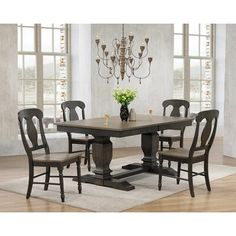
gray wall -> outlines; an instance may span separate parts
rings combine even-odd
[[[17,106],[18,81],[17,78],[17,25],[0,24],[0,152],[3,152],[4,150],[11,149],[14,144],[17,140],[17,134],[18,130],[17,123],[17,114],[16,116]]]
[[[71,71],[72,75],[71,88],[72,100],[81,100],[85,102],[86,106],[86,116],[87,118],[91,117],[91,25],[87,24],[72,24],[71,29]]]
[[[217,134],[219,136],[223,136],[224,124],[224,107],[225,87],[225,57],[226,37],[226,25],[224,24],[217,24],[216,27],[216,41],[215,62],[215,69],[216,67],[215,74],[215,107],[220,111],[219,118]]]
[[[224,115],[224,154],[229,156],[236,157],[236,143],[235,139],[236,131],[236,98],[235,94],[236,88],[236,24],[226,24],[226,48],[225,61],[226,65],[225,70],[225,92]]]
[[[141,86],[136,78],[130,81],[130,84],[126,78],[120,83],[120,87],[128,87],[137,89],[138,95],[134,102],[131,103],[129,107],[135,109],[137,113],[147,113],[149,108],[152,108],[154,114],[161,114],[162,112],[161,104],[163,100],[172,97],[173,79],[173,25],[169,24],[149,24],[145,25],[139,24],[129,24],[125,26],[125,35],[128,35],[131,31],[134,35],[135,48],[139,49],[139,47],[144,41],[145,36],[150,37],[149,46],[149,55],[153,57],[150,77],[145,80],[143,80]],[[92,91],[91,95],[92,115],[94,117],[104,116],[105,112],[111,115],[119,115],[120,105],[116,103],[112,96],[113,89],[116,88],[116,80],[112,79],[108,85],[105,80],[103,80],[98,76],[97,69],[97,65],[95,61],[97,51],[95,41],[97,35],[106,43],[110,51],[112,47],[111,42],[115,37],[120,38],[121,36],[121,25],[106,24],[104,25],[98,24],[100,25],[92,25],[91,32],[91,46],[92,50],[91,63],[91,87]],[[130,138],[115,140],[114,145],[117,146],[130,146],[139,145],[140,140],[139,136]],[[145,71],[141,69],[141,73],[145,73]]]

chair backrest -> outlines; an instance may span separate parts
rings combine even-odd
[[[49,154],[50,152],[48,144],[46,140],[45,134],[44,132],[42,120],[43,116],[43,112],[39,109],[35,108],[32,108],[28,109],[24,109],[18,112],[18,122],[19,124],[22,141],[26,152],[31,161],[32,159],[32,151],[38,150],[44,148],[46,154]],[[38,134],[37,129],[37,124],[39,128],[39,132],[41,136],[41,140],[42,144],[39,144]],[[27,133],[28,139],[28,141],[26,137],[26,133]]]
[[[84,102],[80,101],[66,101],[61,104],[61,106],[63,113],[63,119],[64,121],[68,121],[79,120],[80,118],[81,117],[81,119],[85,119],[85,106]],[[81,116],[80,115],[79,113],[81,113]]]
[[[196,121],[196,127],[194,136],[192,144],[189,153],[191,158],[193,155],[194,151],[205,150],[205,154],[209,155],[208,154],[213,143],[215,137],[217,126],[219,111],[217,110],[208,110],[200,112],[199,112],[195,119]]]
[[[180,117],[181,115],[181,107],[185,108],[184,109],[184,117],[187,117],[188,115],[189,106],[189,102],[185,100],[177,99],[171,99],[163,101],[162,105],[163,107],[163,116],[166,116],[167,108],[171,106],[172,108],[172,109],[169,115],[172,116],[176,117]]]

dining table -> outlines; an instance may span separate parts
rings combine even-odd
[[[158,161],[159,136],[158,131],[169,129],[174,129],[193,125],[192,124],[192,118],[174,117],[150,115],[137,115],[135,121],[121,121],[120,117],[116,116],[95,118],[62,122],[55,123],[58,131],[73,133],[88,134],[94,136],[94,141],[92,145],[92,155],[95,166],[93,173],[82,176],[82,182],[128,191],[136,188],[126,180],[127,177],[145,172],[157,174],[159,170]],[[141,147],[143,152],[143,156],[140,163],[131,163],[121,168],[126,170],[114,175],[111,174],[112,170],[110,165],[113,157],[113,145],[111,141],[111,137],[121,138],[135,135],[141,135]],[[176,175],[176,172],[172,168],[166,167],[163,171],[163,175],[167,174],[170,175]]]

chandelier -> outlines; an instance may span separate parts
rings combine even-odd
[[[97,36],[95,41],[97,46],[97,57],[96,61],[98,66],[98,73],[100,77],[107,80],[107,83],[109,83],[109,79],[113,77],[117,80],[117,84],[119,84],[120,79],[124,81],[125,75],[128,79],[130,83],[130,77],[138,78],[141,85],[141,81],[149,76],[151,71],[150,69],[152,60],[152,56],[147,58],[148,62],[148,70],[147,74],[142,76],[137,74],[137,72],[140,68],[148,54],[148,48],[149,38],[146,37],[144,40],[145,42],[140,47],[140,51],[136,56],[133,51],[134,41],[134,36],[131,32],[127,39],[124,35],[124,24],[122,24],[122,36],[120,40],[116,38],[112,41],[113,50],[110,54],[108,50],[106,50],[107,46],[105,43],[101,43],[101,48],[102,54],[99,47],[100,43],[100,40]],[[101,73],[101,66],[106,70],[106,75]]]

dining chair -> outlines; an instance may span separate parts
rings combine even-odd
[[[167,116],[167,110],[170,109],[169,114],[169,116],[178,117],[182,116],[181,115],[181,110],[183,107],[183,117],[187,117],[188,115],[189,106],[189,102],[185,100],[177,99],[170,99],[163,101],[162,105],[163,107],[163,116]],[[174,142],[179,142],[179,144],[181,148],[183,147],[183,143],[185,127],[181,128],[178,128],[174,129],[174,128],[171,130],[176,130],[180,132],[177,134],[168,134],[163,131],[165,130],[161,130],[159,137],[161,152],[165,148],[171,149]],[[168,147],[166,147],[162,144],[165,142],[169,143],[168,144]],[[169,160],[168,165],[169,168],[171,166],[171,162]]]
[[[81,185],[80,154],[58,153],[51,153],[45,136],[42,119],[43,119],[43,113],[40,109],[34,108],[29,109],[25,109],[18,112],[18,121],[20,129],[21,136],[24,147],[28,157],[29,173],[28,187],[26,196],[27,200],[30,197],[33,185],[34,184],[44,184],[44,191],[48,190],[48,185],[60,185],[61,201],[64,202],[65,200],[64,187],[64,183],[63,178],[78,178],[78,191],[80,194],[82,190]],[[77,176],[63,176],[63,168],[68,165],[76,162],[77,168]],[[46,172],[34,176],[34,167],[46,167]],[[50,175],[51,168],[57,168],[59,175],[57,176]],[[45,182],[37,182],[33,179],[45,175]],[[51,177],[59,178],[59,183],[51,183],[50,180]],[[35,154],[34,151],[39,151],[37,150],[44,149],[44,154]]]
[[[188,149],[180,148],[163,151],[159,151],[159,176],[158,187],[161,191],[162,183],[163,160],[174,161],[178,163],[177,176],[164,175],[166,176],[177,179],[177,184],[179,184],[180,180],[184,180],[189,182],[189,187],[191,196],[194,197],[193,178],[195,176],[200,175],[205,177],[205,180],[208,191],[211,191],[208,167],[209,153],[215,137],[217,127],[217,123],[219,112],[218,110],[209,110],[205,111],[199,112],[195,119],[196,121],[196,125],[194,137],[190,148]],[[203,172],[197,172],[193,171],[193,165],[200,162],[204,162]],[[181,172],[182,171],[188,172],[188,178],[180,178]],[[187,164],[187,170],[181,168],[181,163]]]
[[[81,101],[66,101],[61,104],[61,106],[63,113],[63,120],[66,121],[70,121],[82,119],[84,120],[85,118],[85,103]],[[90,147],[91,145],[94,141],[94,137],[91,136],[86,134],[83,136],[77,137],[73,137],[71,132],[67,132],[68,140],[68,147],[69,153],[73,153],[73,144],[76,144],[85,145],[85,150],[81,150],[76,152],[85,152],[85,160],[84,162],[85,166],[88,162],[88,171],[92,170],[91,169],[90,154]]]

